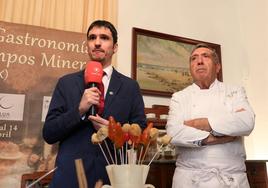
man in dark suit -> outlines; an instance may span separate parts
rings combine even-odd
[[[49,188],[74,188],[78,187],[78,182],[75,167],[75,159],[82,159],[89,188],[94,187],[95,183],[100,179],[106,184],[109,182],[105,167],[107,163],[99,147],[91,143],[91,135],[97,131],[100,127],[108,125],[108,120],[109,116],[113,116],[115,120],[121,123],[137,123],[142,126],[145,126],[144,104],[138,83],[135,81],[121,74],[114,69],[111,64],[113,54],[117,52],[117,31],[111,23],[103,20],[97,20],[91,24],[88,29],[87,36],[88,53],[91,60],[101,62],[105,75],[103,79],[105,91],[105,103],[102,115],[90,116],[87,118],[85,115],[90,107],[93,105],[99,106],[99,101],[101,92],[97,87],[87,88],[84,81],[84,70],[79,72],[63,76],[58,82],[54,91],[44,126],[43,131],[43,137],[47,143],[52,144],[59,142],[59,148],[55,166],[57,167]]]

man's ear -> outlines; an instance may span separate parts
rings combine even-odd
[[[216,70],[217,74],[220,72],[221,68],[221,64],[220,63],[216,63]]]
[[[114,53],[116,53],[118,49],[118,43],[116,43],[115,45],[114,43],[113,52]]]

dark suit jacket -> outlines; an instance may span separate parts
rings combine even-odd
[[[78,182],[75,167],[75,159],[82,158],[89,188],[94,187],[95,183],[98,179],[102,179],[106,184],[109,183],[105,168],[107,164],[98,145],[93,145],[91,142],[91,136],[95,131],[91,122],[82,120],[78,111],[79,102],[85,89],[84,78],[84,71],[66,75],[59,79],[53,94],[51,102],[43,129],[43,137],[47,143],[52,144],[59,142],[59,148],[55,166],[59,167],[54,173],[50,188],[74,188],[78,187]],[[138,83],[135,81],[121,74],[114,69],[112,75],[106,96],[103,117],[107,120],[109,116],[113,116],[115,120],[121,123],[137,123],[143,126],[145,126],[144,104]]]

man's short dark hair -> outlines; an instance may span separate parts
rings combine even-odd
[[[103,27],[107,28],[111,31],[113,39],[113,43],[116,44],[118,39],[117,31],[113,24],[105,20],[97,20],[93,22],[89,27],[87,33],[87,37],[88,37],[90,30],[94,27]]]

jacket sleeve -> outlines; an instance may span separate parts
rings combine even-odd
[[[53,144],[66,138],[70,133],[76,129],[78,124],[82,121],[78,111],[78,104],[74,105],[70,105],[69,103],[74,102],[67,98],[67,94],[70,95],[67,84],[61,79],[60,79],[56,86],[54,91],[46,118],[43,129],[43,137],[46,142],[50,144]]]
[[[170,103],[169,109],[169,113],[166,128],[168,136],[169,134],[172,138],[171,143],[177,146],[196,147],[199,145],[195,144],[197,141],[205,139],[209,134],[209,132],[204,131],[200,130],[187,126],[183,125],[184,120],[189,119],[187,116],[187,109],[189,105],[187,105],[187,102],[189,102],[189,98],[186,96],[180,93],[174,93],[172,97]]]
[[[224,97],[225,98],[223,104],[219,104],[217,108],[212,111],[208,118],[210,125],[213,130],[214,131],[223,135],[236,136],[245,136],[249,135],[252,131],[254,127],[255,121],[255,115],[247,99],[245,91],[243,87],[236,87],[231,89],[227,89],[226,93]]]

